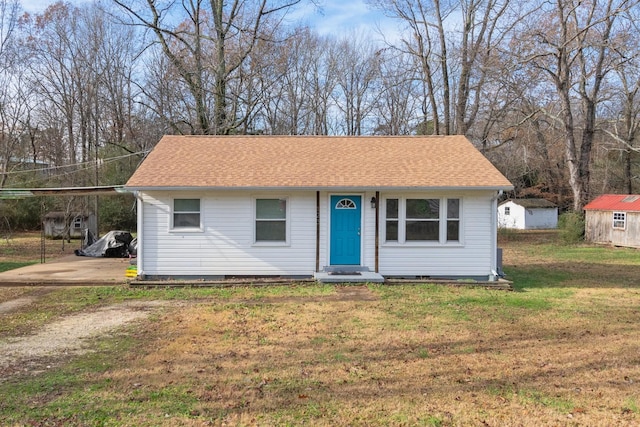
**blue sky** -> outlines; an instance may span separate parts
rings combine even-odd
[[[375,39],[381,39],[378,29],[391,39],[397,31],[394,21],[384,16],[381,12],[370,9],[364,0],[318,0],[319,6],[312,4],[309,0],[305,0],[303,6],[298,6],[296,10],[289,14],[289,18],[294,22],[301,22],[315,28],[320,35],[349,35],[353,33],[368,35]],[[21,0],[22,7],[26,11],[32,13],[42,12],[47,6],[55,2],[55,0]],[[80,4],[91,0],[67,0],[74,4]]]
[[[387,37],[391,37],[398,32],[395,21],[386,17],[379,11],[373,10],[366,4],[365,0],[320,0],[319,8],[308,3],[291,14],[291,18],[298,19],[303,23],[315,28],[320,35],[347,35],[352,33],[367,34],[376,39],[381,38],[380,31]]]

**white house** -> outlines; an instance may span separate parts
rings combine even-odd
[[[499,227],[504,228],[527,230],[534,229],[550,229],[557,228],[558,216],[558,209],[556,205],[544,199],[511,199],[500,203],[498,207],[498,221]]]
[[[384,276],[495,279],[497,266],[497,199],[502,191],[513,189],[510,183],[464,136],[340,137],[314,136],[165,136],[143,162],[124,187],[136,194],[138,214],[138,279],[191,278],[218,279],[243,276],[315,277],[327,281],[340,281],[342,274],[361,275],[368,280],[382,280]]]

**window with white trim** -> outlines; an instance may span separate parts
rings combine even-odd
[[[287,235],[287,200],[282,198],[277,199],[256,199],[255,220],[255,242],[286,242]]]
[[[73,228],[76,229],[81,229],[83,224],[83,218],[79,216],[76,216],[73,221]]]
[[[459,242],[460,238],[460,199],[447,199],[447,223],[446,230],[447,228],[446,241],[449,242]]]
[[[504,209],[504,215],[506,216],[510,216],[510,207],[508,206],[507,205]]]
[[[626,213],[624,212],[614,212],[613,215],[613,228],[616,229],[623,229],[623,231],[626,227]]]
[[[439,241],[440,237],[440,199],[406,199],[405,220],[405,239],[408,241]]]
[[[385,240],[397,242],[398,240],[399,204],[399,199],[386,199],[386,223]]]
[[[201,214],[200,209],[200,199],[173,199],[173,218],[172,229],[199,229],[201,226],[200,218]]]
[[[422,242],[443,244],[461,242],[461,200],[457,198],[387,198],[385,213],[385,242],[396,243],[417,243]]]

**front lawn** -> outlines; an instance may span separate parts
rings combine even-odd
[[[329,286],[211,289],[160,289],[92,288],[58,289],[42,294],[36,304],[3,316],[23,333],[38,326],[36,315],[27,316],[29,310],[49,313],[48,322],[58,314],[135,299],[167,299],[173,302],[141,323],[95,341],[93,354],[56,358],[44,372],[17,374],[0,380],[0,425],[68,425],[143,426],[260,425],[369,426],[373,425],[476,426],[640,425],[640,300],[638,251],[590,246],[562,246],[552,233],[544,239],[528,239],[525,233],[504,243],[505,272],[515,281],[515,292],[430,285],[372,285],[357,289]],[[31,293],[31,289],[0,291],[0,302]],[[9,337],[12,331],[2,327],[0,337]]]

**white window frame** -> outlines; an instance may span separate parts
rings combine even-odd
[[[272,195],[258,195],[252,197],[252,220],[253,224],[252,231],[252,236],[253,246],[268,247],[275,247],[290,246],[291,227],[290,204],[290,199],[288,196]],[[285,211],[285,241],[258,241],[257,236],[257,200],[265,200],[273,199],[284,200],[286,204]]]
[[[504,209],[504,215],[506,216],[510,216],[510,206],[505,206]]]
[[[462,231],[462,199],[458,197],[447,197],[443,199],[446,204],[444,211],[444,216],[443,220],[445,224],[444,225],[444,234],[443,238],[447,244],[460,244],[462,239],[461,237]],[[448,240],[448,226],[449,222],[453,222],[457,220],[458,226],[458,240]],[[449,200],[458,200],[458,216],[454,218],[455,217],[449,217],[448,206]]]
[[[612,225],[613,229],[625,230],[626,228],[626,212],[613,212],[612,219]]]
[[[170,214],[170,232],[203,232],[203,199],[199,197],[175,197],[171,199]],[[189,214],[198,213],[199,217],[199,225],[196,227],[187,227],[175,226],[174,222],[175,214],[175,200],[199,200],[199,211],[181,211],[177,213]]]
[[[72,227],[74,230],[78,230],[83,228],[83,218],[80,216],[76,216],[73,220]]]
[[[463,246],[464,242],[463,230],[464,218],[463,197],[443,196],[419,195],[391,195],[383,197],[380,210],[381,216],[381,236],[383,240],[383,245],[390,246]],[[435,241],[419,240],[406,240],[406,201],[409,199],[439,199],[439,240]],[[447,216],[448,200],[455,199],[459,200],[459,208],[457,221],[459,225],[458,234],[458,240],[454,241],[447,241],[447,226],[449,218]],[[398,219],[390,218],[391,221],[395,221],[398,225],[398,240],[386,240],[387,214],[386,209],[388,199],[398,199]]]

